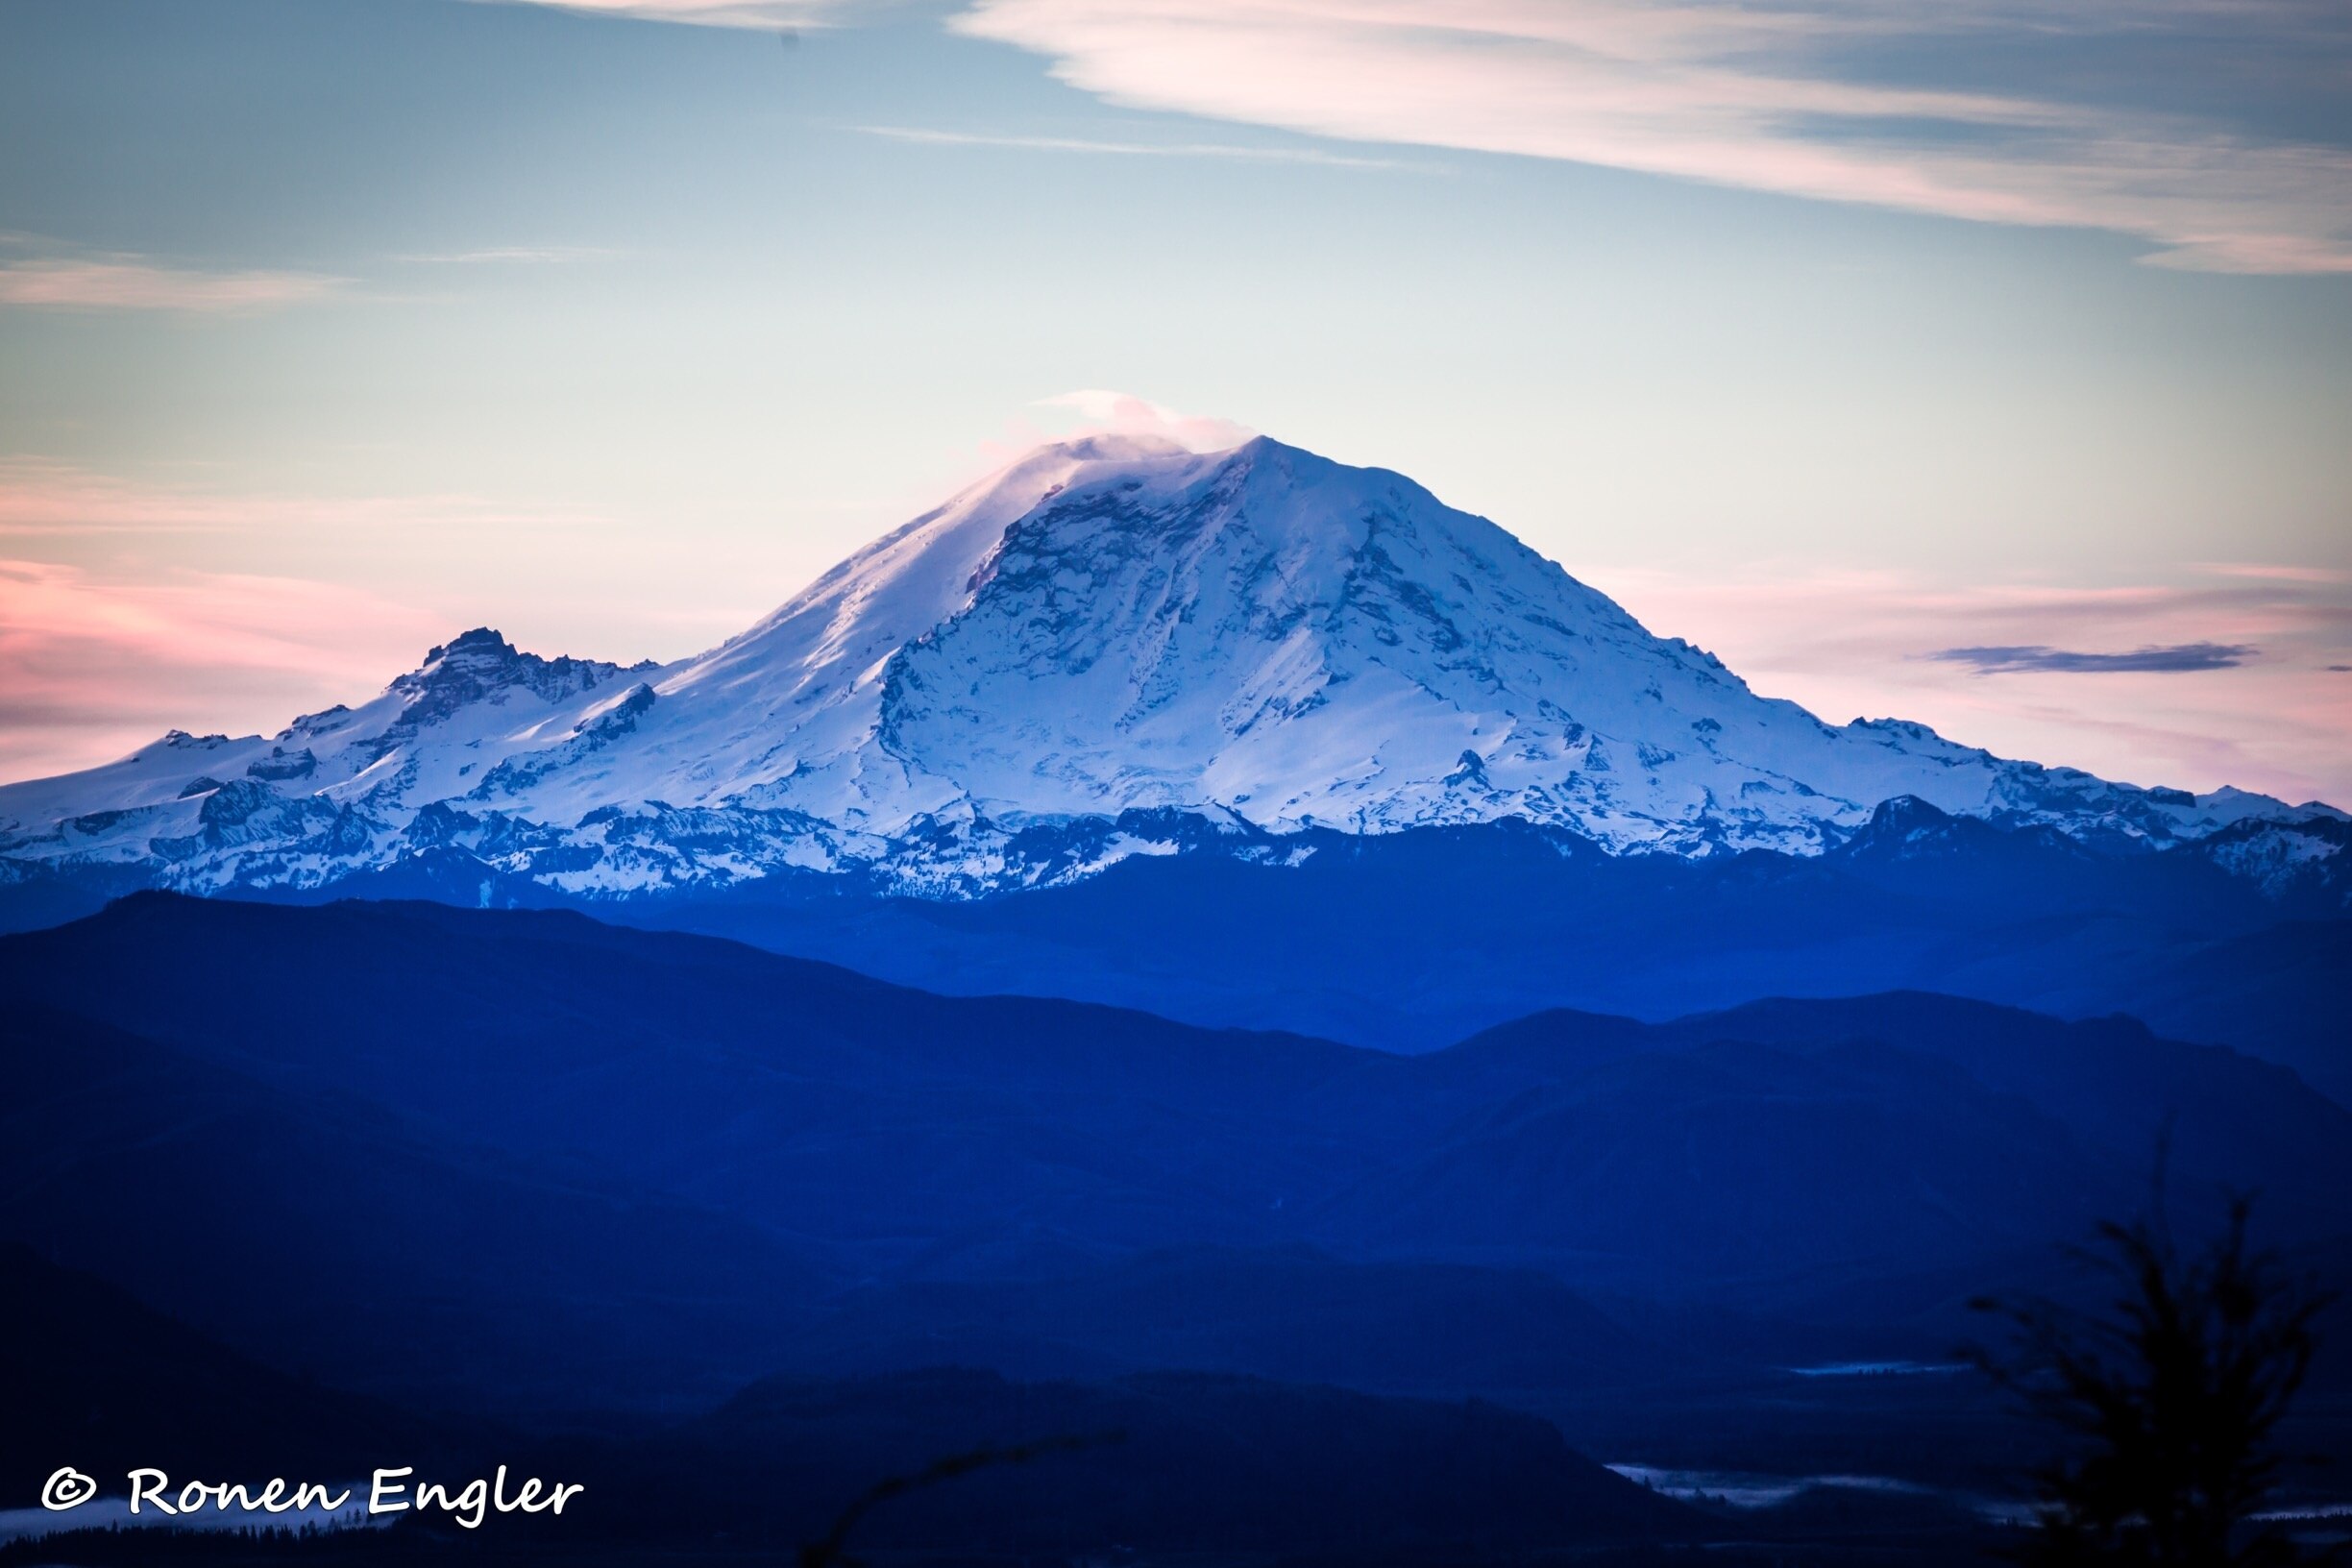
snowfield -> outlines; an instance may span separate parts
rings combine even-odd
[[[2278,822],[2283,839],[2241,869],[2251,877],[2336,845],[2293,830],[2343,813],[2232,790],[2197,796],[1996,757],[1899,720],[1829,725],[1794,703],[1760,697],[1703,649],[1651,634],[1621,608],[1488,521],[1451,509],[1400,475],[1335,463],[1265,438],[1204,456],[1153,439],[1098,437],[1042,448],[851,556],[738,638],[675,665],[633,667],[521,652],[487,628],[466,632],[362,705],[302,717],[271,738],[167,735],[119,763],[0,789],[0,879],[102,866],[189,891],[324,886],[427,852],[457,853],[568,894],[615,895],[851,868],[907,892],[952,894],[1084,874],[1132,853],[1166,853],[1202,835],[1262,841],[1311,826],[1363,833],[1522,817],[1624,853],[1822,852],[1850,837],[1880,802],[1904,796],[2007,825],[2044,824],[2092,844],[2164,848],[2251,819]]]

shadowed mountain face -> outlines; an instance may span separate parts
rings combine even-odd
[[[1669,1375],[1714,1352],[1605,1329],[1578,1297],[1598,1291],[1801,1317],[1878,1283],[1947,1277],[1946,1300],[2137,1201],[2167,1125],[2180,1212],[2197,1214],[2222,1184],[2258,1188],[2287,1239],[2346,1230],[2352,1116],[2281,1069],[2114,1021],[2073,1024],[1934,995],[1765,1004],[1659,1026],[1580,1015],[1540,1016],[1424,1058],[1401,1058],[1294,1036],[1203,1030],[1120,1010],[1022,998],[944,998],[708,939],[615,929],[571,915],[386,904],[284,908],[141,894],[78,925],[0,940],[8,1236],[118,1282],[251,1353],[342,1370],[352,1384],[518,1408],[671,1400],[769,1368],[903,1367],[946,1344],[1017,1370],[1107,1374],[1169,1362],[1323,1376],[1387,1388],[1618,1384]]]

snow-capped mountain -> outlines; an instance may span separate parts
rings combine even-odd
[[[966,892],[1082,873],[1115,859],[1224,834],[1264,849],[1305,827],[1374,833],[1523,818],[1621,851],[1700,856],[1751,847],[1815,854],[1849,838],[1895,796],[2008,824],[2047,824],[2081,839],[2164,847],[2252,820],[2279,823],[2288,855],[2333,855],[2337,836],[2297,836],[2297,825],[2343,814],[2230,790],[2198,796],[1998,758],[1898,720],[1828,725],[1794,703],[1760,697],[1706,651],[1649,633],[1621,608],[1488,521],[1451,509],[1400,475],[1343,466],[1264,438],[1205,456],[1152,439],[1097,437],[1043,448],[853,555],[737,639],[675,665],[631,667],[521,652],[490,629],[466,632],[363,705],[305,716],[269,739],[172,734],[106,768],[0,788],[0,870],[16,877],[95,866],[183,888],[316,887],[434,850],[576,895],[730,884],[786,870],[857,870],[910,891]]]

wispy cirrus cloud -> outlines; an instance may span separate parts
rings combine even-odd
[[[2206,562],[2197,564],[2196,571],[2216,576],[2328,586],[2352,585],[2352,575],[2328,568],[2272,563]]]
[[[560,265],[612,258],[624,253],[609,248],[577,246],[493,246],[468,250],[397,254],[390,259],[406,264],[468,266],[482,265]]]
[[[2036,645],[1952,648],[1924,655],[1940,662],[1965,665],[1984,674],[2030,671],[2074,673],[2198,673],[2235,668],[2259,651],[2251,645],[2200,642],[2167,646],[2150,646],[2122,652],[2087,652]]]
[[[2295,0],[1978,0],[1934,7],[1896,0],[1694,0],[1668,6],[1642,0],[977,0],[950,25],[1048,57],[1061,79],[1115,103],[1331,136],[1563,159],[1788,194],[2000,223],[2104,229],[2150,241],[2159,264],[2258,274],[2352,271],[2352,148],[2314,137],[2308,126],[2340,124],[2340,82],[2352,59],[2352,12]],[[2286,134],[2280,103],[2305,109],[2302,135]]]
[[[846,9],[845,0],[522,0],[577,12],[743,29],[772,30],[822,25]]]
[[[137,257],[112,255],[97,257],[50,257],[0,260],[0,306],[75,310],[140,310],[194,312],[246,312],[323,300],[342,290],[350,281],[315,273],[273,270],[208,271],[160,265]]]
[[[2320,0],[1965,0],[1935,7],[1900,0],[971,0],[947,25],[1046,57],[1061,79],[1114,103],[1330,137],[1560,159],[1782,194],[2003,224],[2103,230],[2146,240],[2151,263],[2187,269],[2270,274],[2352,272],[2352,148],[2343,130],[2341,83],[2352,69],[2352,10]],[[568,9],[703,25],[775,28],[845,24],[875,8],[837,0],[526,0]],[[1074,151],[1071,141],[1005,136],[997,144]]]
[[[1394,170],[1419,167],[1400,159],[1335,153],[1318,147],[1262,147],[1224,143],[1180,142],[1158,143],[1098,138],[1011,135],[876,125],[848,127],[858,134],[913,144],[984,147],[1109,156],[1221,159],[1249,162],[1299,163],[1342,168]]]
[[[459,494],[385,497],[325,497],[285,494],[229,493],[135,480],[42,457],[0,458],[0,536],[94,540],[124,536],[219,533],[282,536],[331,529],[445,533],[455,536],[486,527],[561,529],[578,527],[579,515],[558,509],[519,508]]]

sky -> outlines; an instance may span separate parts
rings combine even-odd
[[[674,659],[737,632],[835,560],[1034,442],[1102,425],[1168,429],[1200,445],[1258,430],[1343,461],[1394,469],[1506,527],[1643,618],[1827,718],[1911,717],[1969,743],[2140,783],[2352,800],[2352,11],[2335,0],[989,0],[558,5],[493,0],[0,0],[0,779],[96,765],[174,727],[248,734],[375,691],[461,628],[487,624],[542,654]]]

